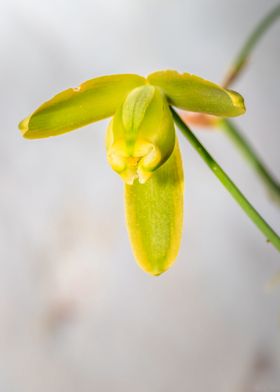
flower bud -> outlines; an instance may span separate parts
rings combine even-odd
[[[108,127],[106,139],[107,158],[111,166],[123,179],[126,183],[131,185],[136,178],[141,183],[145,183],[156,169],[160,167],[169,157],[174,149],[175,141],[175,132],[172,115],[165,97],[160,88],[150,85],[146,85],[134,89],[129,93],[124,102],[116,112]]]

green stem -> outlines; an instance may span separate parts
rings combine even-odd
[[[243,155],[255,170],[256,172],[263,181],[267,187],[270,192],[271,196],[275,198],[280,202],[280,185],[270,172],[268,169],[243,135],[233,122],[227,119],[222,119],[219,123],[221,127],[227,135],[238,148]]]
[[[256,210],[245,197],[237,187],[220,166],[208,152],[173,108],[171,108],[174,120],[176,124],[183,134],[188,140],[208,166],[232,196],[239,205],[244,211],[251,220],[259,229],[265,236],[270,243],[280,252],[280,237],[276,233],[266,222]]]
[[[259,23],[248,38],[238,54],[233,62],[231,67],[228,72],[224,80],[223,86],[228,87],[235,80],[242,70],[244,66],[245,66],[252,51],[261,38],[268,29],[276,20],[280,15],[280,3],[275,8],[270,11]]]

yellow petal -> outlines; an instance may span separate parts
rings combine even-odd
[[[48,101],[43,104],[32,114],[20,123],[19,127],[24,137],[30,139],[43,138],[62,134],[96,121],[112,116],[117,109],[131,90],[146,83],[145,79],[140,76],[132,74],[120,74],[100,77],[86,81],[78,87],[68,89],[58,94]]]
[[[183,171],[181,157],[177,140],[172,154],[165,164],[155,171],[149,180],[145,184],[141,184],[136,180],[133,185],[125,185],[125,200],[127,227],[134,255],[139,266],[146,272],[153,275],[160,275],[170,267],[174,262],[178,252],[181,240],[183,220]]]
[[[170,104],[182,109],[194,112],[199,112],[206,113],[218,116],[227,117],[237,116],[243,114],[245,111],[244,101],[241,95],[231,90],[227,90],[211,82],[194,75],[187,73],[179,73],[176,71],[169,70],[165,71],[160,71],[150,74],[147,79],[151,85],[161,87],[168,99]]]

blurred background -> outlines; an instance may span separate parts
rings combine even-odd
[[[55,93],[98,75],[131,72],[145,75],[155,70],[168,68],[191,72],[216,82],[221,82],[225,70],[253,27],[278,2],[270,0],[172,0],[9,0],[0,0],[0,34],[1,40],[0,89],[1,124],[0,139],[0,392],[108,392],[186,392],[280,392],[280,286],[268,291],[267,284],[280,269],[279,255],[251,223],[186,141],[180,137],[185,170],[185,220],[182,246],[177,261],[170,271],[157,278],[146,275],[137,267],[131,252],[124,223],[122,183],[106,162],[104,139],[107,120],[54,139],[29,141],[22,139],[17,129],[18,122]],[[247,113],[236,121],[275,175],[279,175],[280,24],[278,21],[264,37],[254,53],[249,68],[233,87],[246,98]],[[258,178],[222,133],[196,129],[196,133],[253,204],[276,230],[280,230],[279,207],[272,203]]]

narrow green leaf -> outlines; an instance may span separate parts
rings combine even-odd
[[[32,114],[20,123],[19,127],[24,137],[30,139],[42,138],[59,135],[70,131],[96,121],[112,116],[118,107],[123,101],[128,93],[133,89],[146,83],[145,79],[140,76],[132,74],[120,74],[100,77],[86,81],[78,87],[68,89],[58,94],[42,105]]]
[[[166,70],[168,71],[160,71],[150,74],[147,78],[150,84],[161,87],[169,100],[170,104],[179,108],[184,109],[189,111],[206,113],[218,116],[227,117],[237,116],[243,114],[245,111],[244,101],[241,95],[233,91],[224,89],[221,87],[211,82],[194,75],[187,73],[180,74],[176,71]]]
[[[125,185],[125,199],[127,226],[132,247],[135,257],[140,267],[146,272],[153,275],[159,275],[168,269],[174,262],[178,252],[181,239],[183,219],[183,169],[179,147],[177,140],[174,150],[172,154],[165,164],[155,171],[152,176],[145,184],[141,184],[136,180],[133,185]]]

